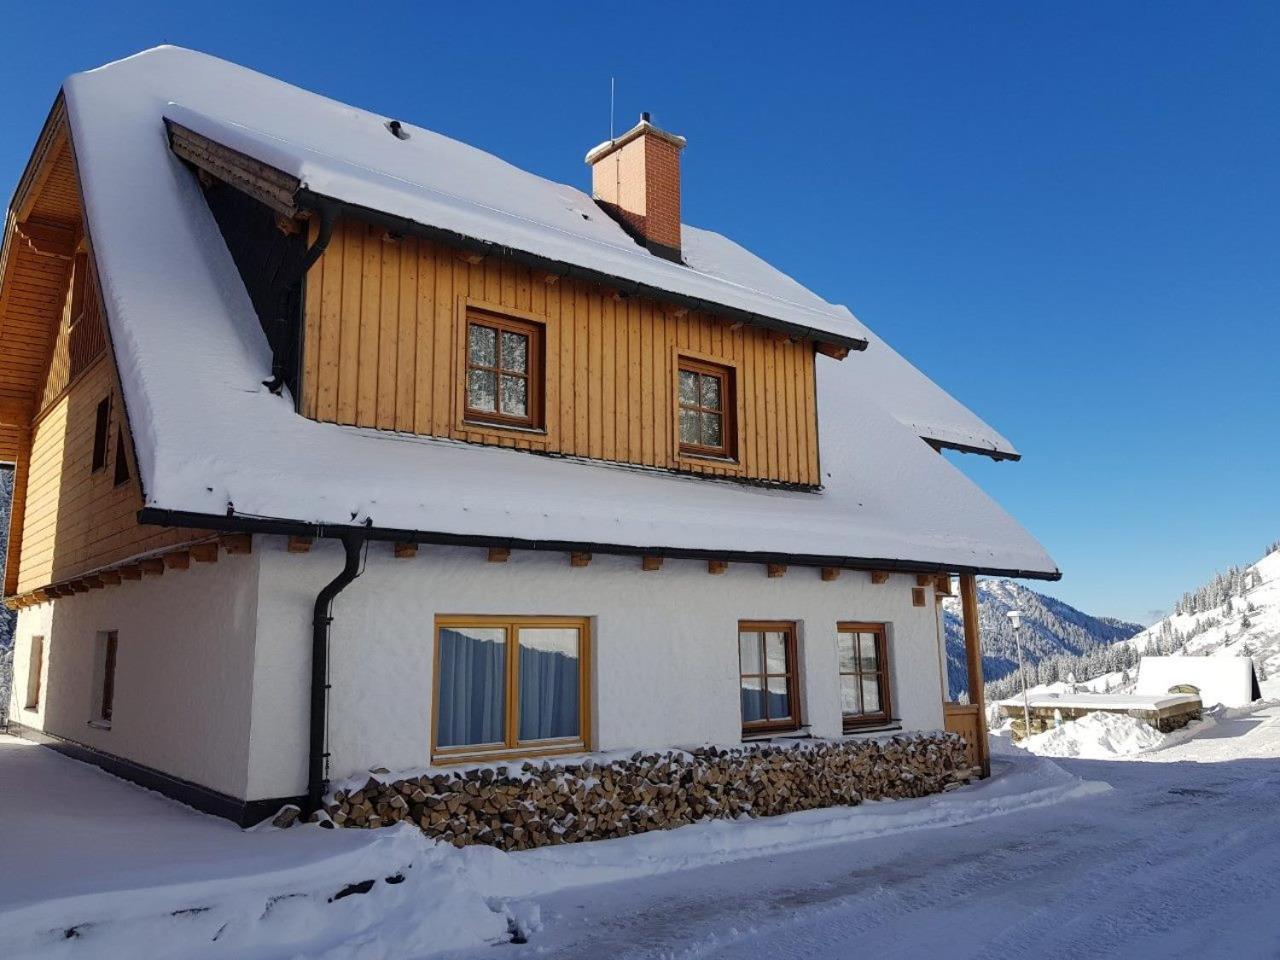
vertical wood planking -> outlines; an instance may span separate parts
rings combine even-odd
[[[737,472],[720,464],[676,460],[674,351],[685,351],[735,365],[740,403],[739,454],[747,476],[790,482],[819,484],[813,344],[780,341],[762,329],[730,324],[716,316],[692,311],[677,315],[651,300],[615,297],[598,286],[564,277],[553,282],[521,265],[490,256],[472,265],[453,250],[416,237],[392,240],[356,221],[343,221],[308,279],[303,396],[304,412],[321,419],[431,435],[728,476]],[[517,433],[464,427],[455,408],[459,384],[457,324],[458,296],[546,319],[548,330],[544,391],[548,437],[543,443]]]

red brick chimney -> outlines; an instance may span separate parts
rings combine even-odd
[[[647,113],[643,113],[637,125],[617,138],[602,143],[587,154],[584,161],[592,167],[592,190],[594,199],[638,241],[654,254],[681,263],[680,154],[686,143],[685,138],[664,131],[652,124]]]

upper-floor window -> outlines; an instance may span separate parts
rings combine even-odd
[[[97,406],[96,413],[91,470],[95,472],[104,468],[107,463],[110,420],[110,396],[102,399]]]
[[[890,699],[886,632],[884,624],[854,623],[839,623],[837,637],[843,721],[846,731],[860,727],[887,723],[890,718]]]
[[[731,458],[735,456],[733,412],[735,408],[733,371],[727,367],[682,357],[679,362],[678,378],[679,428],[680,453],[696,456]]]
[[[542,381],[543,331],[539,324],[479,311],[469,311],[467,318],[467,338],[465,384],[465,419],[515,428],[536,429],[543,427]]]
[[[127,482],[131,477],[127,456],[122,426],[118,425],[115,448],[114,485],[118,487]]]

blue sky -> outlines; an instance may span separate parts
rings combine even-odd
[[[617,124],[622,130],[643,110],[688,139],[683,182],[686,221],[727,233],[835,302],[843,302],[922,369],[1013,439],[1026,458],[1015,465],[958,456],[956,462],[1040,537],[1066,574],[1050,591],[1089,611],[1142,620],[1225,565],[1254,559],[1280,531],[1280,130],[1275,113],[1280,87],[1280,4],[903,4],[765,7],[687,3],[602,6],[228,3],[181,10],[170,4],[82,4],[62,15],[39,3],[6,8],[7,53],[0,60],[0,182],[10,191],[63,76],[165,41],[205,50],[357,105],[419,123],[483,147],[541,175],[586,187],[583,153],[608,135],[610,76],[617,79]]]

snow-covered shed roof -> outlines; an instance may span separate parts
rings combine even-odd
[[[315,422],[297,415],[290,401],[265,390],[272,358],[252,305],[194,177],[168,149],[164,119],[172,119],[296,176],[316,193],[466,231],[514,247],[557,248],[557,256],[605,260],[613,271],[653,272],[657,285],[690,284],[749,310],[773,310],[855,336],[871,336],[844,308],[831,306],[723,237],[686,227],[686,268],[647,254],[579,192],[526,174],[485,153],[416,127],[404,143],[388,135],[379,118],[206,55],[164,46],[68,79],[64,89],[85,206],[148,511],[260,518],[339,526],[367,522],[377,529],[450,537],[743,556],[784,556],[1057,577],[1054,562],[1025,530],[895,417],[891,399],[872,400],[858,381],[866,367],[822,359],[820,370],[822,493],[774,490]],[[998,438],[973,416],[953,429]],[[407,143],[428,153],[406,161],[393,151]]]

